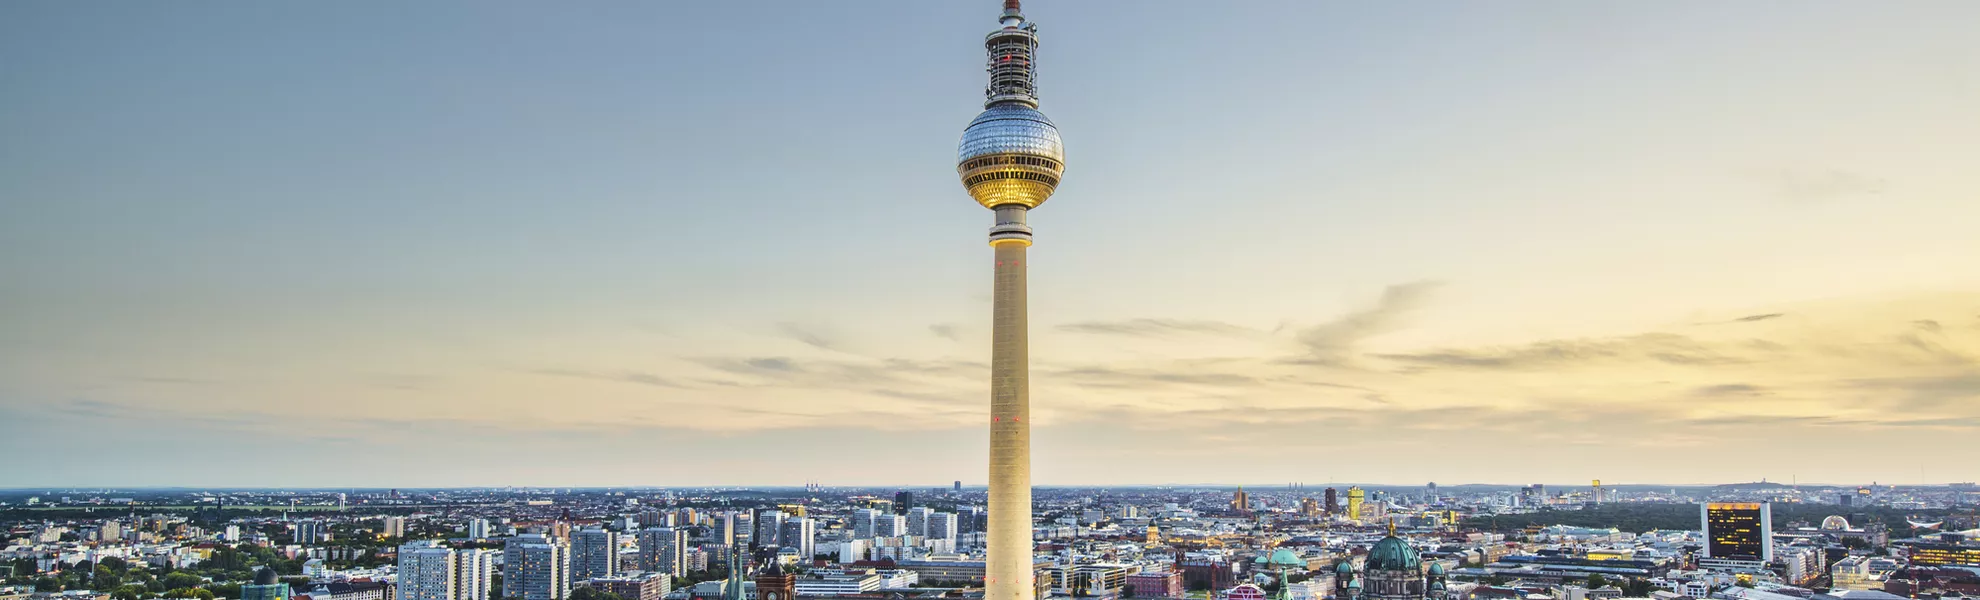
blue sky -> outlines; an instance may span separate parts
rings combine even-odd
[[[0,485],[918,483],[981,479],[991,220],[955,183],[953,143],[982,100],[981,36],[995,24],[996,2],[848,3],[8,3],[0,13],[0,414],[15,424],[0,449],[41,458],[0,475]],[[1906,453],[1980,452],[1980,237],[1971,235],[1980,187],[1980,41],[1969,34],[1980,7],[1968,2],[1383,3],[1036,2],[1026,11],[1042,27],[1041,94],[1069,145],[1066,184],[1036,215],[1031,292],[1040,484],[1199,481],[1472,481],[1973,480],[1971,464],[1895,474],[1866,445]],[[1572,455],[1484,468],[1458,457],[1477,447],[1576,447]],[[1731,438],[1809,460],[1701,463]],[[213,445],[281,449],[218,464],[183,460]],[[518,461],[407,461],[407,456],[510,456],[517,446],[534,450]],[[1408,448],[1383,459],[1359,459],[1376,444]]]

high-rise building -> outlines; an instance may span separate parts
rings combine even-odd
[[[603,592],[614,594],[626,600],[660,600],[671,591],[672,576],[658,573],[645,573],[637,576],[619,576],[607,578],[597,578],[586,581],[586,585]]]
[[[638,522],[639,526],[644,528],[657,527],[673,527],[675,524],[675,516],[673,513],[654,510],[642,512],[639,516]]]
[[[693,507],[684,507],[675,511],[675,524],[679,526],[689,527],[701,524],[699,518],[701,516]]]
[[[223,541],[236,543],[241,541],[241,530],[239,525],[235,524],[227,524],[221,537]]]
[[[467,537],[476,540],[487,539],[491,537],[490,522],[486,519],[476,518],[467,522]]]
[[[905,515],[909,509],[913,506],[914,496],[912,492],[908,491],[899,491],[895,494],[894,501],[894,508],[895,514]]]
[[[295,522],[295,543],[306,545],[319,543],[328,540],[328,529],[321,520],[307,519]]]
[[[487,551],[479,549],[453,549],[440,546],[436,541],[422,540],[399,546],[398,564],[397,600],[487,600],[492,574],[492,558]]]
[[[1362,519],[1363,507],[1365,500],[1365,491],[1358,486],[1353,486],[1348,489],[1347,494],[1346,515],[1351,520],[1358,520]]]
[[[490,600],[494,577],[494,564],[496,556],[493,551],[482,549],[456,549],[455,554],[456,565],[455,590],[458,600]]]
[[[1323,496],[1324,509],[1327,515],[1333,515],[1340,514],[1341,510],[1338,494],[1335,488],[1330,487],[1324,489]]]
[[[620,542],[618,533],[604,529],[599,526],[590,526],[573,533],[571,546],[572,580],[579,581],[615,577],[618,573],[618,559]]]
[[[1037,29],[1022,14],[1019,0],[1005,0],[999,28],[984,37],[990,79],[983,110],[966,128],[959,145],[957,171],[972,198],[996,215],[988,236],[994,255],[989,474],[989,525],[985,600],[1030,600],[1035,597],[1037,580],[1033,560],[1027,317],[1027,250],[1034,236],[1025,216],[1053,195],[1064,169],[1064,150],[1057,127],[1038,109],[1033,63],[1038,45]]]
[[[570,571],[570,547],[563,541],[545,534],[531,533],[510,538],[504,546],[503,565],[503,590],[506,597],[528,600],[562,600],[568,596],[571,584]]]
[[[959,480],[955,480],[953,484],[952,491],[955,493],[960,493],[962,490],[962,482]]]
[[[813,519],[805,518],[795,518],[787,520],[783,523],[779,543],[781,547],[794,549],[798,552],[799,560],[805,564],[809,564],[815,553],[816,523]]]
[[[713,515],[712,531],[710,533],[711,538],[723,544],[730,544],[737,543],[737,512],[729,511]]]
[[[905,516],[890,514],[882,514],[877,516],[875,526],[875,537],[896,537],[908,534]]]
[[[1300,514],[1304,517],[1315,517],[1320,516],[1320,503],[1312,497],[1302,498],[1300,505]]]
[[[880,516],[879,511],[874,509],[854,509],[851,515],[851,521],[854,539],[869,539],[877,536],[877,522]]]
[[[925,507],[916,507],[908,510],[906,517],[906,535],[928,537],[928,520],[935,510]]]
[[[931,540],[947,540],[954,543],[958,536],[958,522],[957,515],[953,513],[942,513],[938,512],[928,515],[925,536]]]
[[[1701,528],[1706,540],[1699,562],[1700,568],[1740,572],[1762,570],[1773,558],[1773,550],[1770,505],[1764,502],[1707,502],[1701,504]]]
[[[1234,494],[1230,503],[1233,510],[1238,511],[1246,511],[1250,509],[1250,500],[1247,493],[1240,485]]]
[[[755,516],[753,511],[740,511],[734,516],[735,530],[736,537],[743,542],[746,543],[755,539]]]
[[[782,510],[763,509],[758,511],[756,519],[758,526],[755,538],[756,544],[760,546],[775,546],[780,545],[780,539],[787,516]]]
[[[404,517],[390,516],[386,516],[381,519],[381,533],[384,537],[396,539],[405,537],[406,520]]]
[[[670,527],[652,527],[641,531],[637,540],[639,545],[638,562],[640,569],[644,571],[674,575],[683,575],[687,572],[684,566],[685,553],[688,548],[686,530]]]

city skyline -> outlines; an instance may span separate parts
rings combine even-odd
[[[984,2],[785,5],[768,17],[746,6],[603,4],[564,9],[520,3],[380,7],[106,6],[23,3],[0,8],[0,102],[0,273],[0,420],[16,425],[0,449],[30,459],[0,474],[0,487],[187,486],[733,485],[902,479],[982,485],[991,288],[981,275],[981,209],[963,202],[947,160],[981,83]],[[1980,455],[1980,240],[1966,231],[1980,215],[1980,178],[1967,166],[1980,136],[1980,41],[1963,34],[1980,6],[1964,2],[1594,5],[1552,1],[1497,8],[1446,2],[1436,11],[1353,5],[1043,2],[1042,87],[1078,158],[1034,255],[1031,341],[1034,479],[1039,486],[1214,481],[1584,481],[1932,483],[1980,480],[1980,466],[1930,458]],[[864,35],[819,46],[818,23],[858,18]]]

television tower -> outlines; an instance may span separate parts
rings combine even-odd
[[[1025,220],[1027,213],[1053,195],[1064,168],[1062,141],[1054,124],[1038,109],[1033,58],[1038,44],[1036,27],[1024,18],[1018,0],[1005,0],[999,28],[985,37],[989,78],[983,112],[966,127],[959,145],[957,170],[967,191],[981,205],[994,211],[995,219],[988,237],[994,253],[993,321],[986,583],[985,600],[1032,600],[1035,594],[1031,508],[1029,425],[1026,261],[1033,235]]]

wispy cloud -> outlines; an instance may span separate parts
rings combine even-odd
[[[1889,182],[1883,178],[1837,168],[1822,169],[1787,169],[1776,172],[1773,177],[1780,196],[1794,202],[1813,203],[1860,196],[1872,196],[1884,193],[1889,187]]]
[[[1735,383],[1704,386],[1693,391],[1693,395],[1712,397],[1754,395],[1767,393],[1768,389],[1753,384]]]
[[[949,324],[934,324],[929,326],[930,332],[937,337],[948,339],[954,341],[959,340],[959,337],[956,326]]]
[[[1683,335],[1664,333],[1648,333],[1614,338],[1547,340],[1513,346],[1445,349],[1408,353],[1379,354],[1379,358],[1424,367],[1523,370],[1599,361],[1627,360],[1646,361],[1671,365],[1704,366],[1742,363],[1748,360]]]
[[[680,389],[691,389],[691,387],[669,378],[646,372],[630,370],[610,371],[594,371],[575,369],[553,368],[527,369],[533,374],[636,384],[650,386]]]
[[[820,332],[816,327],[803,325],[791,321],[777,324],[777,331],[782,335],[813,347],[825,350],[837,351],[841,348],[836,340]]]
[[[1138,318],[1118,321],[1091,321],[1063,324],[1056,327],[1060,331],[1074,333],[1152,337],[1184,335],[1256,335],[1260,331],[1219,321]]]
[[[1430,294],[1442,284],[1429,280],[1388,286],[1374,306],[1351,312],[1324,323],[1300,330],[1296,335],[1297,341],[1305,347],[1313,361],[1328,364],[1338,364],[1352,357],[1358,343],[1366,339],[1398,330],[1403,326],[1405,316],[1427,304]]]

